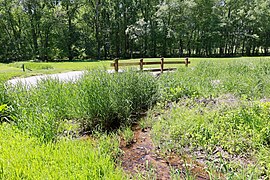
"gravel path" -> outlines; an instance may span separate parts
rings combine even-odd
[[[73,72],[62,73],[47,75],[43,75],[35,76],[24,78],[17,78],[7,81],[8,84],[15,85],[19,83],[27,85],[36,85],[38,81],[39,81],[43,79],[50,78],[55,79],[59,79],[61,81],[67,81],[76,80],[80,78],[83,75],[84,71],[71,71]]]
[[[13,85],[13,86],[19,83],[19,84],[30,85],[36,85],[38,81],[48,78],[57,79],[61,81],[75,81],[82,77],[85,71],[74,71],[70,72],[62,73],[46,75],[41,75],[29,77],[23,78],[15,78],[8,81],[7,80],[7,84]],[[161,72],[152,72],[153,75],[156,76]],[[112,70],[107,70],[109,74],[110,73],[114,73],[116,71]],[[119,72],[123,72],[123,70],[119,70]]]

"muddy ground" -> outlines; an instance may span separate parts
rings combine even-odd
[[[121,141],[121,148],[123,152],[123,156],[121,157],[122,165],[123,169],[129,174],[130,174],[132,179],[136,179],[136,176],[141,176],[145,178],[151,176],[151,179],[160,179],[158,180],[172,179],[173,177],[177,177],[177,179],[184,179],[188,174],[199,180],[206,180],[210,179],[205,169],[203,164],[199,164],[198,162],[194,162],[190,158],[184,157],[180,157],[174,154],[168,154],[164,157],[161,157],[159,153],[159,148],[155,147],[150,136],[151,130],[150,128],[145,129],[141,129],[138,125],[133,125],[134,136],[133,143],[127,146],[124,140]]]

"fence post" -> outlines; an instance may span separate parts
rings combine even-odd
[[[143,58],[141,58],[140,61],[140,71],[143,71]]]
[[[118,63],[119,59],[117,57],[114,61],[114,64],[115,72],[118,72],[119,68],[119,64]]]
[[[188,66],[188,62],[189,58],[187,56],[185,59],[185,64],[187,68]]]
[[[161,73],[163,73],[164,65],[164,58],[162,56],[161,61],[161,70],[160,68]]]
[[[22,69],[24,73],[25,71],[25,66],[26,65],[22,64]]]

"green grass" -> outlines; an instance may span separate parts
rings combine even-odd
[[[180,68],[176,73],[170,74],[165,74],[159,79],[161,94],[161,100],[160,107],[156,110],[163,115],[157,118],[154,116],[148,118],[147,122],[152,125],[153,130],[152,135],[155,142],[156,146],[160,147],[163,153],[175,152],[181,155],[189,155],[196,159],[203,155],[207,170],[212,178],[215,178],[216,171],[222,172],[227,179],[244,179],[248,178],[253,179],[266,178],[270,178],[269,155],[270,140],[269,142],[269,123],[270,111],[269,107],[270,88],[269,84],[270,74],[270,61],[265,59],[260,61],[254,60],[242,60],[235,62],[216,62],[212,61],[202,62],[191,68]],[[166,111],[163,110],[163,103],[170,108]],[[149,118],[153,121],[149,123]]]
[[[198,105],[196,102],[188,101],[188,107],[178,104],[174,104],[172,110],[167,112],[160,117],[160,120],[153,125],[153,132],[152,136],[156,143],[163,153],[168,152],[176,152],[181,155],[188,154],[196,158],[198,153],[204,157],[204,162],[208,163],[208,167],[214,169],[223,173],[226,177],[230,177],[234,179],[241,179],[249,176],[257,179],[264,175],[270,177],[269,164],[270,157],[268,153],[270,149],[269,132],[270,123],[269,125],[270,108],[269,103],[261,103],[239,102],[240,106],[232,107],[230,105],[222,106],[214,106],[206,107],[203,105]]]
[[[16,115],[15,120],[17,126],[37,137],[41,138],[45,141],[55,140],[59,132],[59,128],[65,119],[77,121],[81,124],[81,128],[85,130],[91,131],[95,129],[106,130],[113,130],[123,125],[129,125],[135,120],[130,117],[135,113],[146,110],[150,107],[157,101],[158,85],[154,77],[149,74],[140,73],[132,71],[116,74],[109,74],[105,71],[99,70],[97,71],[89,71],[81,79],[76,82],[60,82],[59,80],[47,79],[39,82],[37,86],[29,88],[19,84],[15,87],[10,87],[8,97],[13,106]]]
[[[180,68],[176,73],[166,74],[161,77],[160,82],[162,87],[163,95],[164,100],[172,100],[174,101],[180,98],[185,96],[190,97],[216,97],[222,94],[227,94],[229,93],[234,95],[240,97],[251,99],[261,98],[270,96],[270,60],[264,61],[251,60],[249,61],[242,60],[233,63],[229,62],[211,62],[213,61],[200,62],[197,66],[189,68]]]
[[[196,158],[198,151],[204,153],[207,172],[215,179],[215,171],[221,172],[229,179],[268,178],[270,174],[269,131],[270,104],[266,102],[270,96],[270,59],[266,57],[257,57],[259,58],[190,59],[192,63],[188,69],[181,65],[176,73],[167,73],[162,75],[157,79],[149,74],[131,71],[125,73],[109,74],[102,70],[89,70],[78,82],[62,82],[58,80],[46,79],[38,83],[37,87],[29,88],[19,84],[15,87],[5,88],[3,79],[0,85],[0,116],[4,111],[6,117],[12,114],[12,124],[0,124],[0,179],[10,178],[15,179],[25,178],[37,179],[78,179],[89,176],[90,179],[120,179],[124,172],[115,167],[114,159],[119,153],[117,136],[108,136],[99,135],[94,137],[94,141],[71,140],[64,134],[73,131],[87,130],[93,133],[97,130],[102,132],[120,127],[119,134],[128,142],[132,141],[133,134],[129,126],[135,121],[133,117],[141,111],[149,110],[158,101],[156,108],[150,110],[150,114],[146,121],[139,121],[142,128],[152,127],[152,136],[157,147],[160,147],[161,153],[175,152],[180,155],[188,154]],[[20,63],[5,65],[1,64],[0,78],[11,78],[9,71],[19,75],[28,76],[37,73],[44,74],[76,70],[94,69],[101,66],[101,62],[81,63],[37,63],[29,62],[24,64],[32,70],[21,74]],[[109,67],[110,61],[105,61],[105,69]],[[155,60],[160,61],[156,59],[145,59],[145,61]],[[154,174],[148,174],[149,179]],[[101,167],[101,162],[106,165]],[[162,115],[156,118],[156,114]],[[218,149],[219,153],[213,153]],[[3,73],[9,75],[4,77]],[[194,176],[191,174],[186,178]],[[43,171],[39,170],[44,166]],[[167,109],[163,109],[165,104]],[[174,178],[178,178],[176,174]]]
[[[4,77],[6,79],[10,79],[16,77],[25,77],[43,74],[50,74],[66,72],[81,70],[94,69],[102,68],[104,67],[109,68],[111,62],[107,61],[101,61],[99,62],[63,62],[61,63],[57,62],[53,63],[49,62],[50,63],[30,62],[17,62],[8,64],[4,64],[0,63],[0,69],[1,69],[0,73],[0,77]],[[24,64],[27,71],[23,72],[22,69],[22,64]]]
[[[0,63],[0,77],[5,77],[6,79],[10,79],[16,77],[24,77],[43,74],[49,74],[80,70],[95,69],[102,67],[105,67],[106,69],[110,69],[110,63],[113,61],[99,61],[97,62],[50,62],[46,63],[40,62],[17,62],[8,64],[4,64]],[[196,66],[199,62],[203,61],[224,62],[235,62],[240,60],[249,61],[251,60],[258,61],[260,60],[265,61],[269,60],[269,57],[241,57],[239,58],[190,58],[191,63],[190,66]],[[165,58],[165,60],[172,61],[184,60],[184,58]],[[160,61],[160,58],[145,58],[145,61]],[[133,61],[139,62],[139,59],[131,59],[129,60],[120,60],[120,62],[135,62]],[[182,67],[185,65],[165,65],[165,68],[172,67]],[[26,70],[26,72],[22,72],[22,63],[27,68],[31,69],[33,71]],[[157,68],[160,66],[158,65],[150,66],[145,66],[145,68]],[[136,68],[140,68],[137,65]]]
[[[1,124],[0,129],[0,179],[64,179],[127,179],[127,177],[121,169],[116,167],[114,159],[116,154],[118,154],[118,142],[116,136],[98,135],[99,142],[88,140],[73,140],[63,139],[56,143],[51,143],[43,144],[37,138],[31,137],[8,124]]]

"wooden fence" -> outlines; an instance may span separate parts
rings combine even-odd
[[[187,68],[189,63],[190,65],[190,62],[188,58],[184,58],[186,59],[183,61],[165,61],[162,57],[160,62],[155,61],[149,62],[150,61],[144,62],[144,59],[140,59],[140,62],[133,62],[119,63],[119,59],[115,59],[113,63],[111,63],[111,66],[114,67],[116,73],[117,72],[119,71],[119,66],[134,66],[139,65],[141,71],[149,71],[153,72],[156,71],[160,71],[162,74],[165,71],[171,70],[175,70],[177,68],[164,68],[164,65],[167,64],[185,64],[185,65]],[[160,65],[160,69],[149,69],[145,70],[142,68],[147,65]]]

